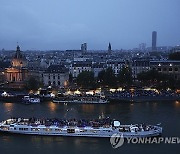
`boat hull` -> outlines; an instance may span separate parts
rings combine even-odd
[[[162,131],[153,132],[149,133],[146,132],[142,133],[127,133],[119,132],[115,131],[110,133],[95,133],[97,134],[89,133],[53,133],[37,132],[32,132],[28,131],[30,132],[13,131],[8,131],[0,130],[1,133],[17,134],[26,135],[30,135],[47,136],[61,136],[78,137],[93,137],[108,138],[112,136],[114,134],[124,135],[123,136],[123,138],[138,138],[153,137],[157,137],[162,135]]]

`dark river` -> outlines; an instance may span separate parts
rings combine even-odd
[[[135,104],[127,103],[105,104],[90,105],[84,104],[86,105],[71,105],[55,104],[50,102],[46,103],[31,105],[26,105],[18,103],[4,103],[0,102],[0,120],[4,120],[12,116],[17,117],[22,117],[27,118],[31,117],[46,118],[66,118],[89,119],[101,117],[110,117],[113,119],[119,119],[122,124],[140,123],[144,123],[153,124],[162,123],[164,131],[162,136],[168,137],[172,136],[176,137],[180,137],[180,102],[175,102],[157,102],[133,103]],[[10,154],[8,153],[17,154],[45,154],[54,153],[58,154],[62,153],[83,154],[92,153],[90,154],[112,153],[135,154],[160,154],[158,153],[167,154],[180,154],[180,148],[179,144],[167,144],[163,143],[159,144],[130,144],[126,143],[122,146],[116,149],[113,149],[108,138],[64,137],[35,136],[24,135],[6,134],[0,133],[0,154]]]

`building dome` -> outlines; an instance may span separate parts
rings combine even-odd
[[[12,61],[12,66],[15,67],[26,67],[27,66],[27,62],[26,58],[22,53],[20,50],[20,48],[18,44],[16,51],[16,52]]]

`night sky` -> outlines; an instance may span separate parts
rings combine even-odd
[[[151,39],[152,31],[157,31],[158,38],[157,41],[157,46],[174,46],[180,44],[180,0],[0,0],[0,49],[15,49],[18,41],[23,51],[24,50],[30,50],[37,49],[42,50],[57,49],[61,50],[70,49],[80,49],[80,44],[87,41],[89,50],[96,50],[107,49],[109,41],[112,45],[112,49],[128,49],[137,47],[141,43],[145,43],[149,46],[151,46]]]

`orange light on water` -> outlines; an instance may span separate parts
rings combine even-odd
[[[83,112],[89,112],[90,113],[94,111],[94,105],[90,104],[83,104],[82,107]]]
[[[11,111],[13,108],[13,103],[5,103],[4,106],[7,112],[8,110],[8,112]]]
[[[178,101],[174,102],[177,104],[180,104],[180,102]]]
[[[54,112],[56,110],[57,106],[55,103],[51,102],[48,104],[48,106],[51,112]]]
[[[175,107],[178,108],[180,107],[180,101],[176,101],[175,103]]]

